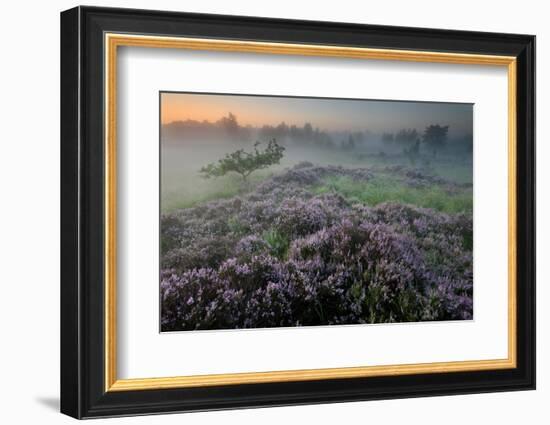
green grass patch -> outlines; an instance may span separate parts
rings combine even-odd
[[[284,259],[286,256],[290,245],[290,241],[288,237],[284,234],[280,232],[275,229],[270,229],[263,234],[263,238],[270,248],[271,254],[280,259]]]
[[[243,182],[242,178],[236,175],[230,175],[218,178],[205,179],[203,178],[198,178],[188,181],[182,177],[182,183],[173,190],[162,193],[162,206],[161,208],[163,213],[171,212],[179,209],[190,208],[209,201],[232,198],[232,197],[252,191],[256,185],[272,174],[270,173],[258,173],[249,177],[249,182]]]
[[[473,181],[472,165],[464,165],[444,164],[440,164],[436,163],[432,169],[433,173],[449,181],[452,181],[456,183],[472,183]]]
[[[464,189],[451,194],[439,185],[417,188],[408,186],[396,179],[388,176],[378,176],[368,181],[355,181],[348,177],[330,177],[326,179],[323,185],[315,187],[313,191],[317,194],[332,192],[338,193],[350,200],[373,206],[386,202],[396,202],[414,205],[419,207],[430,208],[446,213],[471,212],[473,207],[473,198],[471,189]]]

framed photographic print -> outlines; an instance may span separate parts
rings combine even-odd
[[[61,13],[61,192],[62,196],[61,367],[61,412],[79,418],[535,389],[535,208],[534,158],[535,36],[119,9],[79,7]]]

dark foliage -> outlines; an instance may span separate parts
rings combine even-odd
[[[200,171],[205,178],[220,177],[232,172],[237,173],[246,181],[250,174],[254,171],[267,168],[272,165],[278,164],[282,158],[285,148],[277,144],[276,140],[272,138],[269,142],[265,150],[261,152],[258,148],[259,142],[255,142],[253,152],[247,152],[242,149],[240,149],[227,155],[215,163],[211,163],[201,168]]]

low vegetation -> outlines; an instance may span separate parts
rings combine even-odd
[[[381,174],[368,181],[359,181],[345,176],[335,177],[330,177],[324,180],[323,184],[314,188],[314,193],[320,194],[330,192],[339,193],[347,199],[373,206],[386,202],[393,202],[413,205],[426,208],[431,208],[442,212],[453,213],[472,211],[473,200],[471,187],[461,187],[456,185],[442,184],[431,184],[410,179],[405,180]]]
[[[255,173],[257,180],[245,187],[240,186],[211,201],[195,202],[193,206],[163,213],[161,217],[161,270],[162,330],[224,329],[316,325],[472,319],[472,183],[455,183],[427,172],[403,166],[369,167],[340,167],[303,162],[272,175]],[[228,175],[215,181],[232,178]]]

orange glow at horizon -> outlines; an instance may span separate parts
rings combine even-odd
[[[231,112],[236,115],[240,125],[245,126],[249,125],[256,126],[267,124],[277,124],[284,120],[284,114],[279,115],[267,110],[260,105],[247,105],[246,99],[240,98],[238,96],[216,95],[208,96],[197,94],[163,93],[161,97],[161,124],[167,124],[176,121],[194,120],[201,122],[206,120],[213,123],[226,116]],[[258,99],[253,97],[251,100]]]
[[[473,125],[473,104],[384,100],[310,98],[252,95],[162,92],[160,97],[161,105],[161,123],[166,124],[176,121],[194,120],[200,122],[207,121],[214,123],[231,113],[235,115],[240,126],[260,127],[264,125],[277,125],[284,123],[301,127],[307,123],[324,131],[342,130],[346,131],[367,129],[375,132],[396,131],[402,128],[414,128],[421,131],[427,126],[434,123],[442,123],[450,126],[455,135],[472,133]]]

